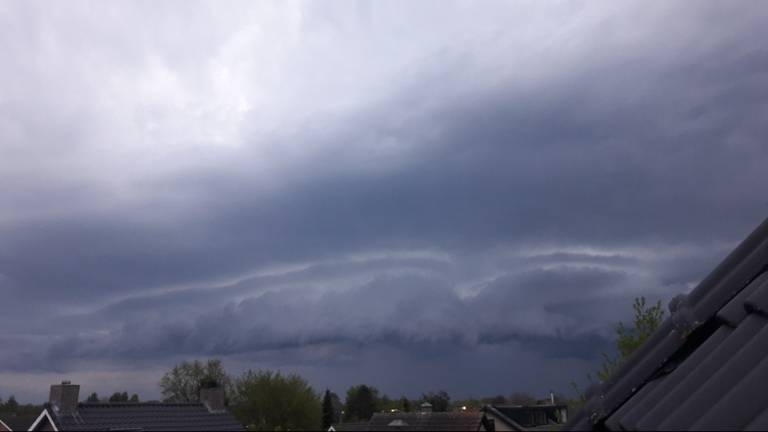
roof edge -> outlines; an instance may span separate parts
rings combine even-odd
[[[520,431],[526,430],[519,424],[498,410],[492,405],[484,405],[482,409],[489,411],[494,415],[499,417],[503,420],[508,423],[513,430]]]
[[[32,431],[36,429],[36,428],[44,418],[48,418],[47,419],[55,432],[58,432],[59,430],[48,410],[48,408],[44,408],[42,412],[31,426],[30,426],[28,430]]]
[[[764,256],[768,254],[768,218],[766,218],[693,289],[689,293],[678,296],[670,304],[670,314],[644,344],[638,348],[607,381],[591,385],[586,392],[586,400],[583,406],[566,424],[566,429],[580,429],[591,428],[607,418],[624,404],[637,391],[644,386],[655,373],[664,366],[666,359],[677,351],[684,345],[688,335],[714,317],[717,311],[740,292],[765,269]]]

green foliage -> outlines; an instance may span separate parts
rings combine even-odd
[[[129,400],[128,393],[126,392],[116,392],[111,396],[109,397],[108,401],[111,403],[115,403],[128,402]]]
[[[642,345],[658,327],[662,323],[664,315],[664,311],[659,300],[652,306],[647,306],[645,297],[635,298],[633,305],[634,319],[632,327],[627,328],[621,321],[615,329],[617,335],[616,346],[618,353],[615,358],[603,353],[604,360],[600,370],[596,373],[599,380],[605,381],[628,359],[630,355]]]
[[[164,374],[159,383],[166,402],[184,403],[193,402],[198,402],[200,389],[218,384],[224,386],[225,390],[230,390],[231,384],[231,380],[224,370],[221,361],[217,359],[210,359],[204,363],[197,360],[190,362],[183,362],[175,366],[169,371]]]
[[[450,397],[447,392],[443,391],[437,392],[430,392],[422,395],[422,402],[427,402],[431,404],[433,412],[445,412],[449,410],[450,404]]]
[[[385,394],[380,397],[376,405],[377,411],[390,411],[397,408],[397,402],[391,399]]]
[[[634,317],[632,327],[626,327],[621,321],[615,329],[617,338],[616,343],[617,354],[613,356],[603,353],[603,363],[596,373],[597,378],[601,381],[606,381],[653,333],[661,324],[664,318],[664,311],[661,305],[661,301],[657,301],[653,306],[647,306],[645,297],[636,297],[633,304]],[[581,408],[586,402],[585,392],[573,380],[571,384],[575,397],[566,401],[570,410],[575,411]],[[592,375],[588,373],[587,377],[590,382],[594,381]]]
[[[376,411],[385,412],[410,412],[413,402],[409,400],[404,396],[402,396],[396,399],[392,399],[387,395],[385,394],[376,400],[375,407]]]
[[[583,407],[586,402],[585,392],[575,381],[571,381],[570,385],[575,395],[575,397],[565,400],[569,411],[574,412],[578,411]],[[591,375],[588,374],[588,377],[591,381]]]
[[[21,416],[36,416],[42,411],[43,407],[40,405],[27,404],[23,405],[19,404],[13,395],[10,395],[5,403],[2,402],[2,398],[0,398],[0,413]]]
[[[452,404],[452,411],[462,411],[464,410],[469,411],[478,411],[481,407],[487,404],[480,400],[471,397],[466,399],[455,400]]]
[[[235,380],[233,387],[232,411],[238,419],[251,430],[314,430],[322,425],[322,411],[320,398],[303,378],[294,374],[284,376],[278,372],[248,370]]]
[[[365,385],[357,385],[349,388],[346,397],[345,421],[368,421],[378,409],[379,404],[378,391],[376,388]]]
[[[410,412],[411,410],[411,404],[409,400],[404,396],[401,396],[401,397],[398,402],[398,408],[403,412]]]
[[[336,417],[335,408],[333,404],[333,399],[330,391],[326,389],[323,399],[322,408],[322,429],[327,430],[331,425],[335,424],[339,421]]]
[[[4,411],[9,412],[15,412],[18,410],[19,406],[18,402],[16,400],[14,395],[10,395],[7,401],[5,402],[4,407]]]
[[[139,403],[139,398],[137,394],[132,394],[132,395],[128,401],[128,402],[133,403]]]
[[[506,404],[507,400],[503,395],[498,395],[488,398],[483,398],[482,401],[485,404],[497,405],[501,405]]]
[[[635,314],[634,327],[629,329],[625,328],[623,323],[619,323],[617,330],[617,346],[622,360],[627,358],[647,340],[660,325],[663,321],[664,311],[661,305],[661,300],[654,305],[646,308],[646,301],[644,297],[640,297],[635,299],[633,306]]]
[[[521,405],[525,406],[536,405],[537,401],[535,397],[529,393],[525,392],[516,392],[507,397],[504,403],[511,405]]]
[[[97,403],[100,401],[97,393],[95,392],[94,392],[89,395],[85,402],[88,403]]]
[[[332,392],[330,393],[332,405],[333,406],[334,418],[336,423],[341,422],[342,417],[342,413],[344,409],[344,405],[339,396],[336,393]]]

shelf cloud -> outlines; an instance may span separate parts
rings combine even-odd
[[[231,371],[261,367],[304,373],[313,385],[341,392],[349,385],[367,382],[394,396],[444,388],[457,396],[526,391],[566,390],[600,362],[600,352],[610,350],[613,325],[630,317],[633,296],[665,301],[690,289],[768,214],[768,103],[768,51],[765,46],[768,11],[761,3],[590,3],[340,2],[332,3],[67,3],[24,2],[0,4],[0,44],[6,60],[0,74],[0,380],[23,401],[42,401],[50,382],[73,376],[87,391],[112,392],[124,387],[149,399],[160,394],[153,379],[137,379],[138,370],[161,372],[182,359],[220,357]]]

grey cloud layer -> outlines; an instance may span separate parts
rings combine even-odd
[[[313,115],[272,117],[255,108],[222,120],[206,111],[194,122],[195,104],[201,101],[236,111],[241,96],[252,104],[282,101],[257,99],[250,73],[249,42],[284,67],[308,66],[312,56],[285,57],[310,45],[310,55],[323,50],[297,33],[286,36],[288,48],[269,52],[249,28],[228,39],[226,11],[208,36],[194,39],[214,63],[159,30],[156,57],[146,55],[147,42],[116,39],[126,49],[112,58],[76,33],[56,47],[93,47],[91,74],[104,73],[103,89],[69,76],[72,87],[55,93],[47,72],[28,59],[42,57],[46,31],[6,26],[7,44],[33,73],[22,89],[0,92],[0,148],[11,156],[0,164],[0,294],[9,311],[0,317],[0,370],[75,373],[85,368],[119,370],[146,364],[158,367],[189,356],[223,356],[236,367],[259,365],[306,371],[318,385],[389,381],[391,393],[440,384],[439,373],[470,367],[482,370],[475,385],[458,379],[451,390],[467,393],[495,387],[493,376],[502,370],[528,390],[537,390],[522,370],[552,371],[551,386],[567,387],[561,364],[571,365],[570,378],[579,378],[606,347],[612,323],[627,318],[631,296],[642,294],[663,299],[690,288],[765,216],[767,209],[768,53],[762,45],[766,15],[755,3],[727,11],[713,2],[690,12],[688,4],[635,10],[644,27],[605,5],[552,11],[553,17],[530,23],[533,37],[482,14],[498,33],[494,38],[466,23],[455,25],[471,35],[455,50],[450,50],[451,25],[420,41],[405,67],[388,75],[377,75],[379,58],[359,68],[358,94],[344,87],[349,71],[331,85],[345,102],[338,110],[327,93],[284,94],[289,103]],[[301,23],[294,11],[307,12],[307,34],[318,35],[337,26],[375,39],[385,33],[364,33],[359,15],[266,6],[261,13],[276,20],[263,26]],[[241,88],[207,87],[188,93],[201,79],[192,69],[228,74]],[[361,46],[343,46],[350,69],[366,62]],[[184,145],[174,141],[221,139],[230,146]],[[405,370],[376,366],[387,363],[422,371],[409,385]],[[19,69],[0,73],[4,83],[25,79]],[[104,94],[116,82],[138,90]],[[3,19],[19,24],[26,19],[5,9]],[[285,81],[312,88],[291,70]],[[99,103],[111,100],[128,105],[124,112]],[[50,16],[32,12],[43,30]],[[21,56],[25,46],[36,47],[35,57]],[[86,11],[71,16],[94,25]],[[382,51],[395,60],[396,44]],[[86,90],[83,104],[71,92]]]

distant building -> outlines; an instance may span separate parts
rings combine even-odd
[[[422,412],[420,413],[376,413],[368,423],[367,431],[485,431],[490,432],[495,430],[482,412]]]
[[[223,387],[211,388],[202,390],[200,395],[201,403],[79,403],[79,386],[66,382],[51,386],[49,402],[28,430],[35,431],[155,431],[163,430],[174,431],[235,431],[244,429],[225,408]]]
[[[482,408],[482,412],[495,422],[497,431],[513,431],[562,426],[567,420],[567,406],[563,405],[547,404],[524,406],[500,405],[487,405]]]
[[[375,413],[369,422],[355,423],[342,423],[332,426],[328,431],[476,431],[490,432],[501,431],[520,431],[525,430],[514,422],[509,422],[507,418],[501,417],[494,419],[482,411],[468,412],[432,412],[430,404],[422,404],[421,412],[413,413],[394,412],[384,413]]]

